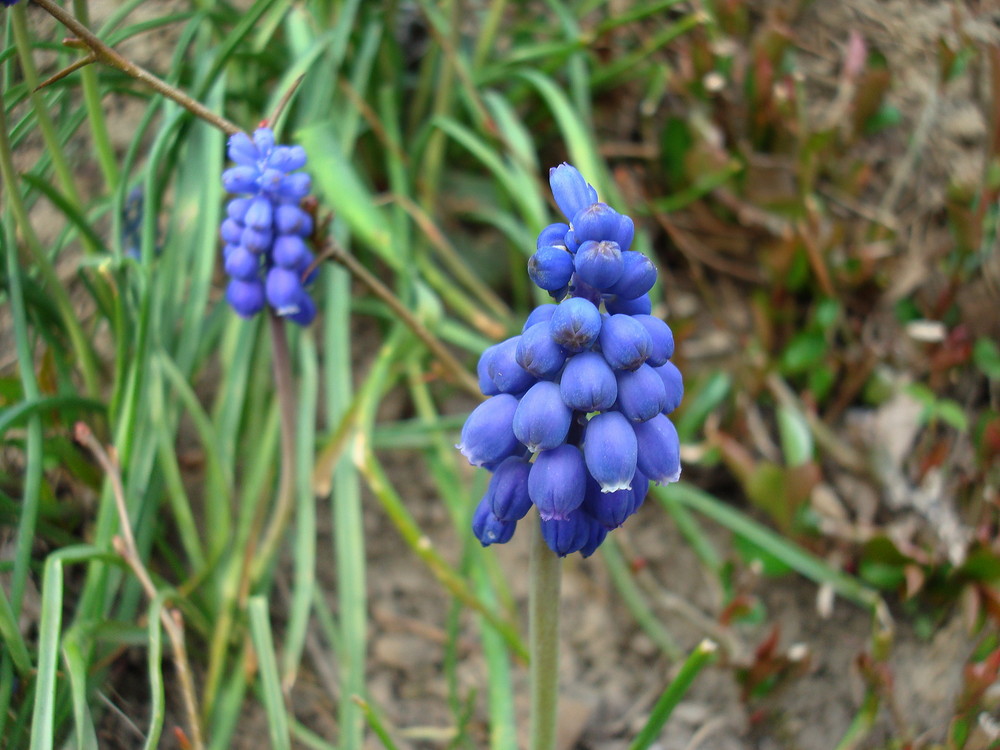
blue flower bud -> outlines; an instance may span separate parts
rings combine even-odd
[[[300,146],[277,146],[271,152],[266,160],[267,167],[273,168],[287,173],[304,167],[307,161],[306,151]]]
[[[231,199],[227,204],[226,210],[228,218],[233,220],[241,225],[244,224],[245,216],[252,202],[252,198],[240,197]]]
[[[523,449],[514,434],[512,424],[518,401],[513,395],[502,393],[490,398],[478,406],[471,412],[462,429],[460,443],[456,446],[472,465],[480,465],[497,463]]]
[[[609,241],[585,241],[579,248],[573,260],[574,267],[578,276],[582,281],[599,290],[607,289],[620,277],[623,270],[622,254],[617,243]]]
[[[526,370],[533,375],[544,380],[550,380],[556,377],[566,361],[567,352],[553,340],[547,324],[533,326],[522,333],[515,352],[516,361]]]
[[[260,268],[260,257],[242,246],[238,245],[233,247],[225,256],[224,266],[226,273],[236,279],[247,281],[257,278]]]
[[[244,226],[237,221],[231,218],[227,218],[222,223],[220,227],[220,237],[227,243],[237,245],[241,243],[244,230]]]
[[[592,302],[579,297],[575,297],[563,301],[553,314],[549,324],[553,339],[570,352],[580,352],[590,348],[600,333],[602,324],[600,312]]]
[[[666,394],[663,382],[656,371],[649,364],[643,364],[634,371],[623,370],[616,373],[618,389],[617,407],[624,416],[633,423],[646,421],[661,412],[666,403]]]
[[[498,394],[501,392],[492,379],[489,374],[489,363],[498,346],[499,345],[492,345],[483,351],[477,363],[477,372],[478,384],[481,392],[485,395],[490,396]]]
[[[250,318],[262,310],[265,304],[265,293],[264,284],[258,279],[246,281],[234,279],[227,284],[226,299],[237,314],[245,318]]]
[[[611,492],[603,492],[599,484],[592,477],[588,477],[587,486],[584,502],[581,506],[581,510],[598,522],[601,526],[608,530],[620,527],[633,511],[635,504],[633,489],[622,489]]]
[[[531,464],[522,458],[516,457],[508,457],[497,467],[490,481],[486,495],[489,499],[493,514],[501,521],[517,521],[524,517],[530,509],[532,505],[527,486]]]
[[[281,198],[299,200],[304,197],[310,192],[311,186],[311,176],[307,173],[296,173],[282,177],[279,188],[276,192]]]
[[[590,205],[597,202],[597,194],[595,189],[589,185],[578,170],[566,162],[557,167],[550,169],[549,180],[554,199],[564,215],[570,220],[580,211]]]
[[[636,469],[637,457],[637,442],[635,434],[627,419],[618,411],[608,411],[591,418],[586,427],[583,446],[585,462],[590,475],[599,483],[602,492],[614,492],[631,487],[631,481]]]
[[[580,510],[575,510],[563,519],[544,519],[540,522],[543,537],[550,549],[560,557],[579,551],[590,541],[592,521]]]
[[[553,246],[545,246],[536,251],[528,260],[528,275],[535,284],[546,291],[555,292],[564,288],[568,285],[574,270],[574,262],[573,257],[567,250]]]
[[[304,270],[303,260],[308,265],[310,253],[301,237],[294,235],[280,235],[274,241],[272,251],[272,258],[275,264],[285,268],[297,270]]]
[[[530,328],[539,323],[548,323],[558,306],[553,303],[546,303],[534,308],[528,316],[522,329],[522,334]]]
[[[273,208],[271,201],[261,195],[253,199],[245,215],[244,222],[246,226],[258,231],[265,232],[269,232],[272,226]]]
[[[311,235],[313,230],[313,223],[309,214],[295,205],[285,204],[278,206],[275,212],[274,222],[276,230],[279,234],[295,234],[305,238]]]
[[[556,448],[538,453],[529,473],[528,484],[529,494],[543,520],[564,519],[584,501],[586,469],[580,450],[574,445],[565,444]]]
[[[246,226],[241,235],[240,243],[250,251],[256,253],[264,253],[269,250],[273,239],[273,235],[270,230],[264,231],[260,231]]]
[[[565,443],[572,417],[572,410],[562,401],[559,385],[548,381],[540,381],[531,387],[521,399],[515,412],[513,422],[513,431],[518,440],[532,452],[553,449]]]
[[[641,323],[650,335],[652,346],[647,363],[654,367],[661,366],[674,355],[674,340],[672,332],[668,325],[661,319],[650,315],[639,314],[632,317]]]
[[[616,283],[607,289],[608,293],[614,294],[623,299],[634,299],[649,292],[655,283],[657,276],[657,271],[655,266],[649,258],[637,251],[622,252],[623,271]]]
[[[516,521],[501,521],[493,513],[487,496],[480,501],[473,515],[472,528],[474,534],[484,547],[495,543],[502,544],[508,542],[512,537],[516,528]]]
[[[227,149],[227,153],[231,161],[243,166],[256,166],[261,157],[261,154],[249,136],[246,133],[240,132],[233,135],[229,138]]]
[[[633,299],[626,299],[613,296],[605,300],[605,307],[610,314],[620,314],[632,316],[641,315],[650,315],[652,308],[652,304],[648,294],[644,294],[637,298]]]
[[[257,181],[260,187],[260,190],[272,198],[279,197],[284,177],[284,173],[279,170],[271,168],[267,168],[262,171]]]
[[[520,336],[515,336],[498,344],[489,360],[487,371],[490,378],[501,392],[515,394],[524,392],[536,382],[537,378],[517,363],[516,354]]]
[[[258,180],[260,173],[256,167],[250,166],[238,166],[227,169],[223,172],[222,179],[223,186],[227,192],[234,193],[255,193],[259,189]]]
[[[649,480],[659,483],[668,483],[675,482],[679,479],[681,471],[679,452],[679,439],[673,423],[665,416],[660,414],[645,422],[633,425],[638,442],[638,457],[637,466]]]
[[[572,221],[573,241],[581,246],[588,241],[608,241],[615,242],[623,252],[629,248],[634,235],[634,225],[630,218],[622,215],[604,203],[595,203],[586,207],[573,217]]]
[[[585,352],[574,356],[569,359],[560,379],[560,392],[563,400],[570,408],[587,413],[609,409],[613,406],[617,398],[617,382],[613,371],[601,355],[595,352]]]
[[[632,481],[633,503],[632,513],[635,513],[643,503],[648,493],[649,485],[649,481],[638,467]]]
[[[553,246],[565,248],[565,235],[569,230],[569,226],[564,223],[555,223],[549,225],[542,230],[538,236],[536,245],[536,249],[540,249],[547,246]]]
[[[308,326],[314,319],[317,312],[316,306],[309,294],[303,289],[299,296],[298,305],[299,308],[297,312],[288,315],[288,319],[301,326]]]
[[[663,365],[654,369],[661,379],[665,388],[665,394],[664,405],[662,409],[664,414],[668,414],[674,411],[680,404],[683,398],[684,392],[684,388],[682,375],[678,368],[671,362],[668,361]]]
[[[614,314],[605,319],[598,339],[604,358],[613,369],[618,370],[624,369],[631,370],[638,368],[648,357],[652,344],[650,336],[643,326],[628,315]]]
[[[270,128],[263,127],[255,130],[253,137],[254,143],[264,158],[275,145],[275,136],[273,132]]]

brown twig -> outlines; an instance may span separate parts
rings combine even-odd
[[[33,91],[38,91],[61,80],[72,73],[97,61],[97,57],[92,53],[87,56],[78,60],[64,68],[37,85]]]
[[[159,593],[140,557],[128,515],[123,484],[117,462],[105,449],[85,423],[79,421],[75,427],[75,439],[90,450],[109,479],[120,522],[121,535],[114,538],[113,546],[139,580],[148,598],[152,601],[158,597]],[[194,750],[201,750],[205,747],[197,709],[197,699],[184,639],[183,621],[180,611],[174,608],[163,607],[160,612],[161,622],[171,642],[176,670],[191,731],[190,743]]]
[[[347,252],[332,238],[326,237],[317,247],[317,257],[303,275],[305,278],[323,262],[331,260],[343,266],[356,278],[368,287],[372,293],[392,309],[393,313],[413,332],[449,372],[460,387],[481,400],[485,398],[479,389],[478,382],[469,372],[427,328],[411,313],[386,285]]]
[[[59,21],[77,37],[70,46],[76,46],[77,40],[91,50],[95,61],[102,63],[144,83],[159,93],[174,101],[195,115],[203,119],[230,136],[243,130],[225,118],[213,112],[199,102],[123,56],[105,43],[86,27],[74,16],[51,0],[33,0],[34,4],[40,7]]]

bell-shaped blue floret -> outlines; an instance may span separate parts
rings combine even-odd
[[[307,159],[306,153],[303,147],[299,146],[277,146],[271,152],[266,160],[267,166],[287,173],[295,170],[300,169],[306,165]]]
[[[621,275],[623,269],[622,254],[617,243],[609,241],[585,241],[579,248],[573,260],[574,266],[579,279],[598,290],[603,290],[613,285]]]
[[[263,282],[258,279],[245,281],[237,279],[232,279],[227,286],[226,295],[227,300],[237,314],[245,318],[250,318],[262,310],[265,305],[265,291]]]
[[[650,482],[638,467],[632,481],[633,503],[632,513],[635,513],[641,506],[647,496]]]
[[[317,309],[314,302],[307,292],[303,289],[299,296],[298,305],[298,311],[287,316],[289,320],[301,326],[307,326],[314,320],[317,313]]]
[[[239,165],[246,166],[256,166],[257,162],[261,159],[261,154],[251,139],[246,133],[238,132],[230,136],[227,147],[227,153],[230,159]]]
[[[607,411],[591,418],[586,427],[583,450],[586,466],[591,476],[599,483],[602,492],[613,492],[631,487],[631,481],[636,468],[638,447],[636,436],[629,422],[619,411]]]
[[[622,252],[623,269],[622,273],[616,282],[606,291],[624,299],[634,299],[649,292],[655,283],[657,275],[656,268],[648,257],[637,251]]]
[[[277,207],[274,217],[274,224],[278,234],[295,234],[301,237],[307,237],[312,233],[313,223],[309,214],[297,206],[290,204],[282,204]]]
[[[611,409],[617,398],[617,382],[613,371],[601,355],[595,352],[585,352],[571,357],[568,361],[560,379],[560,392],[564,402],[571,408],[586,413]]]
[[[224,264],[226,273],[232,277],[244,281],[249,281],[258,277],[260,266],[260,257],[240,245],[232,246],[232,250],[226,253]]]
[[[515,354],[516,360],[522,367],[533,375],[544,380],[553,380],[562,368],[567,358],[567,352],[553,340],[547,324],[540,324],[527,329],[522,334],[518,343]]]
[[[668,414],[674,411],[680,404],[683,398],[684,392],[684,388],[682,375],[678,368],[671,362],[668,361],[663,365],[654,369],[661,379],[665,388],[665,396],[664,405],[662,410],[664,414]]]
[[[250,251],[256,253],[265,253],[270,249],[273,239],[273,235],[270,230],[262,231],[246,227],[242,232],[240,243]]]
[[[582,550],[590,540],[592,521],[582,512],[574,509],[566,518],[552,519],[542,519],[541,524],[542,535],[550,549],[560,557]]]
[[[303,198],[310,192],[311,186],[311,176],[307,173],[294,173],[286,176],[282,178],[275,194],[280,198],[299,200]]]
[[[481,392],[485,395],[490,396],[498,394],[501,392],[492,379],[489,374],[489,367],[490,361],[496,350],[499,345],[493,345],[484,350],[477,363],[477,372],[478,384]]]
[[[562,248],[566,248],[565,238],[566,234],[569,230],[569,226],[564,223],[555,223],[547,226],[539,233],[536,244],[536,249],[540,249],[547,246],[554,246]]]
[[[585,208],[572,218],[572,230],[573,234],[571,241],[582,247],[586,241],[611,241],[619,245],[620,250],[624,252],[630,247],[634,234],[634,225],[630,218],[622,215],[604,203],[595,203]]]
[[[635,505],[634,494],[631,488],[608,492],[602,492],[599,482],[588,476],[587,487],[581,510],[594,519],[606,529],[614,529],[620,527],[633,511]]]
[[[621,370],[616,373],[618,389],[617,409],[631,422],[635,423],[647,421],[662,411],[666,403],[666,395],[663,382],[655,370],[648,364],[642,364],[639,368],[632,370]]]
[[[557,304],[553,303],[547,303],[538,306],[531,311],[527,317],[522,329],[522,334],[530,328],[540,323],[548,323],[557,308]]]
[[[232,199],[227,203],[226,208],[227,217],[233,220],[242,226],[244,222],[245,216],[253,200],[247,197],[238,197]]]
[[[293,269],[303,269],[303,262],[310,254],[302,238],[296,235],[279,235],[274,241],[272,251],[272,259],[275,264],[284,268]]]
[[[632,317],[641,323],[650,335],[652,345],[647,363],[654,367],[658,367],[662,365],[673,356],[674,348],[674,340],[672,332],[668,325],[662,320],[654,316],[640,314]]]
[[[528,482],[529,494],[543,520],[564,519],[582,503],[585,491],[586,469],[581,451],[574,445],[565,444],[553,449],[540,452],[531,467]]]
[[[537,378],[521,366],[516,359],[516,352],[521,336],[515,336],[502,342],[497,345],[487,364],[487,373],[499,391],[514,394],[523,393],[535,383]]]
[[[588,519],[587,525],[589,533],[587,541],[579,550],[582,557],[587,558],[591,556],[603,542],[607,536],[608,530],[596,520]]]
[[[561,302],[549,322],[552,338],[569,352],[580,352],[590,348],[598,337],[602,324],[600,312],[592,302],[581,297],[574,297]]]
[[[472,465],[496,464],[513,455],[523,448],[513,433],[513,419],[518,403],[518,399],[509,394],[502,393],[488,399],[474,409],[466,420],[461,433],[461,442],[456,446]]]
[[[263,232],[268,232],[272,229],[273,210],[273,206],[270,200],[262,196],[259,196],[253,199],[244,217],[244,224],[253,229]]]
[[[232,218],[228,218],[222,221],[220,228],[220,237],[228,244],[232,244],[236,245],[241,244],[243,233],[246,230],[242,223]]]
[[[272,267],[267,274],[265,286],[268,303],[279,316],[292,315],[300,311],[301,299],[303,290],[299,274],[289,269],[278,267]]]
[[[549,178],[550,185],[555,201],[566,218],[570,221],[580,211],[590,205],[597,202],[597,192],[592,186],[588,184],[579,171],[574,167],[565,162],[557,167],[550,169]]]
[[[275,136],[272,129],[266,127],[262,127],[256,129],[253,135],[253,139],[254,143],[259,150],[264,159],[275,145]]]
[[[632,316],[641,315],[649,315],[652,310],[652,305],[651,300],[648,294],[644,294],[634,299],[626,299],[614,296],[605,300],[605,307],[609,313],[615,315],[619,314]]]
[[[649,480],[659,483],[675,482],[679,479],[681,471],[678,434],[672,422],[665,416],[660,414],[645,422],[633,426],[638,442],[638,467]]]
[[[227,192],[234,193],[256,193],[258,189],[258,180],[260,173],[256,167],[250,166],[238,166],[227,169],[223,172],[222,179],[223,186]]]
[[[532,504],[528,492],[527,482],[531,464],[521,457],[508,457],[497,467],[490,481],[486,495],[490,502],[493,513],[500,521],[517,521],[524,517],[530,509]]]
[[[529,276],[534,283],[542,289],[551,292],[555,292],[564,288],[568,285],[574,270],[574,263],[573,256],[565,249],[553,246],[545,246],[540,248],[529,258],[527,266]]]
[[[598,341],[605,359],[614,370],[624,369],[631,370],[638,368],[648,357],[652,344],[649,334],[643,326],[629,315],[615,314],[610,316],[604,321]]]
[[[472,531],[484,548],[494,543],[501,544],[508,542],[512,537],[516,529],[516,521],[502,521],[495,516],[491,508],[488,497],[484,497],[477,506],[472,519]]]
[[[566,440],[572,417],[572,410],[562,401],[559,385],[549,381],[540,381],[531,387],[522,397],[514,414],[513,427],[515,437],[533,453],[540,451],[553,449],[563,444]]]

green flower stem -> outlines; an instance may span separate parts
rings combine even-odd
[[[542,535],[540,523],[532,523],[533,535],[530,561],[529,628],[531,703],[531,731],[530,750],[556,750],[556,737],[558,692],[558,630],[561,560],[548,547]]]
[[[193,114],[208,122],[230,136],[243,130],[222,116],[215,113],[181,90],[169,84],[143,68],[130,61],[106,44],[71,14],[51,0],[33,0],[34,4],[42,8],[70,30],[90,50],[98,61],[144,83],[157,92],[174,101]]]
[[[270,311],[268,318],[273,349],[272,353],[277,395],[279,403],[281,435],[281,475],[277,502],[267,527],[262,536],[256,552],[250,576],[250,581],[256,581],[267,567],[279,544],[287,526],[294,505],[296,481],[296,457],[295,453],[297,406],[285,321]]]

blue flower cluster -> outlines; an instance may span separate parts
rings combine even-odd
[[[307,325],[315,318],[316,308],[305,287],[311,279],[302,280],[302,275],[315,259],[304,241],[313,231],[312,217],[299,206],[310,190],[312,178],[306,173],[296,171],[305,166],[307,158],[303,147],[277,145],[272,129],[261,127],[251,137],[244,133],[238,133],[229,138],[228,157],[238,165],[223,172],[222,181],[227,192],[241,194],[227,204],[227,217],[222,223],[220,231],[224,243],[224,268],[231,279],[225,293],[230,304],[241,317],[251,318],[269,304],[279,316],[286,316],[299,325]]]
[[[658,273],[646,255],[630,249],[634,233],[633,221],[598,200],[596,192],[575,168],[564,163],[550,171],[550,184],[557,204],[570,223],[554,223],[543,230],[528,265],[529,276],[556,301],[533,309],[519,335],[486,349],[478,363],[480,390],[490,397],[469,415],[457,446],[470,462],[494,473],[473,517],[473,531],[484,546],[511,540],[517,523],[534,505],[539,511],[543,535],[549,547],[560,557],[578,551],[586,557],[593,553],[611,530],[621,525],[643,502],[650,482],[677,482],[681,472],[677,431],[667,415],[678,406],[684,393],[681,373],[670,360],[674,349],[673,333],[665,322],[651,315],[650,291]]]

